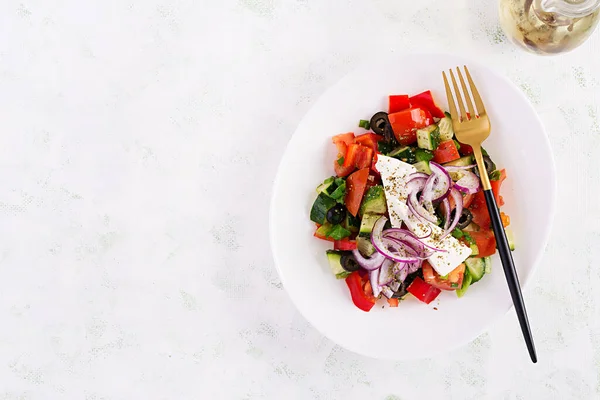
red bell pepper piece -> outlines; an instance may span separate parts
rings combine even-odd
[[[402,111],[411,107],[409,97],[408,95],[390,95],[389,98],[388,114],[397,112]]]
[[[433,98],[433,96],[430,90],[424,92],[411,97],[410,98],[411,107],[419,107],[425,109],[429,111],[433,117],[440,118],[444,118],[445,115],[442,109],[437,106]]]
[[[433,160],[439,164],[450,162],[459,159],[460,155],[456,146],[453,140],[446,140],[448,141],[441,142],[438,146],[433,152],[434,156]]]
[[[406,290],[414,295],[418,299],[423,302],[427,304],[431,303],[441,292],[441,290],[430,285],[424,282],[420,277],[416,277]]]
[[[426,109],[418,108],[411,108],[406,110],[394,113],[388,115],[388,119],[397,140],[401,145],[409,145],[417,141],[416,130],[433,124],[433,120],[431,114]]]
[[[357,248],[357,245],[355,240],[347,239],[349,238],[345,238],[340,240],[336,240],[334,243],[334,249],[337,250],[343,250],[341,251],[349,250],[353,250]]]
[[[366,312],[370,311],[375,304],[376,300],[373,294],[368,277],[361,277],[358,271],[354,271],[345,280],[350,292],[354,304],[360,309]]]

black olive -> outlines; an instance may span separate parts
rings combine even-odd
[[[497,169],[495,164],[489,156],[484,156],[483,159],[487,173],[490,174]]]
[[[397,147],[399,144],[393,132],[393,130],[390,124],[388,123],[385,128],[384,133],[384,140],[388,143],[394,147]]]
[[[467,209],[463,209],[457,225],[456,227],[459,229],[463,229],[467,227],[472,221],[473,217],[472,213]]]
[[[388,114],[382,111],[374,114],[370,121],[370,128],[377,134],[382,135],[386,135],[385,131],[387,126],[389,125]]]
[[[493,171],[497,170],[496,169],[496,165],[495,164],[489,156],[483,156],[483,159],[486,170],[489,176]],[[478,168],[474,168],[474,171],[477,176],[480,177]]]
[[[346,209],[343,205],[339,204],[337,204],[331,208],[327,211],[326,218],[328,222],[335,225],[336,224],[341,224],[344,220],[346,216]]]
[[[346,271],[353,272],[358,270],[360,266],[359,265],[351,252],[345,252],[342,256],[340,261],[342,266]]]

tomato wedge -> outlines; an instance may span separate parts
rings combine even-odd
[[[398,112],[410,108],[410,101],[408,95],[390,95],[389,98],[388,114]]]
[[[401,145],[408,145],[416,142],[416,130],[431,125],[433,121],[431,114],[427,110],[420,108],[411,108],[406,110],[394,113],[388,115],[388,119],[397,140]]]
[[[410,98],[411,107],[419,107],[429,111],[433,117],[440,118],[444,118],[445,114],[441,108],[437,106],[433,98],[433,96],[430,90],[426,91],[411,97]]]
[[[372,149],[375,154],[378,150],[378,142],[384,140],[383,136],[378,135],[373,133],[366,133],[355,138],[354,141],[355,144],[359,144]]]
[[[441,290],[430,285],[423,281],[420,277],[416,277],[406,290],[421,301],[427,304],[431,303],[441,292]]]
[[[491,180],[490,182],[491,186],[497,205],[500,206],[504,204],[503,199],[501,202],[500,190],[503,182],[506,178],[507,177],[505,168],[499,171],[500,172],[500,176],[499,180]]]
[[[343,164],[343,160],[340,164],[340,160],[346,156],[348,145],[353,144],[354,140],[354,133],[350,132],[349,133],[341,134],[333,137],[332,141],[336,146],[338,151],[338,155],[336,160],[334,160],[334,168],[336,175],[340,177],[344,177],[348,175],[355,169],[353,165],[345,166]]]
[[[355,137],[353,132],[350,132],[346,133],[337,135],[332,137],[332,142],[337,145],[340,142],[344,143],[347,146],[353,143]]]
[[[494,235],[492,230],[487,229],[483,229],[479,231],[469,232],[471,236],[475,241],[479,251],[478,257],[486,257],[495,254],[496,250],[496,243]]]
[[[349,145],[343,162],[342,167],[355,167],[359,169],[370,167],[372,162],[373,150],[368,147],[353,143]]]
[[[346,187],[347,192],[346,193],[345,202],[347,209],[353,216],[357,215],[364,195],[369,175],[369,168],[363,168],[353,173],[347,178]]]
[[[465,265],[461,264],[447,275],[446,279],[444,279],[439,275],[427,261],[424,261],[422,265],[423,277],[424,281],[432,286],[442,290],[455,290],[460,287],[461,287],[464,276],[465,270]]]
[[[473,222],[478,225],[482,229],[489,229],[491,224],[491,220],[487,208],[485,197],[483,191],[479,191],[473,195],[473,199],[470,205],[469,209],[473,216]]]
[[[355,271],[350,274],[345,280],[350,292],[354,304],[360,309],[366,312],[370,311],[375,304],[376,300],[373,294],[368,277],[369,276],[361,276],[359,272]]]
[[[433,152],[434,156],[433,160],[438,163],[444,163],[453,161],[459,159],[460,155],[456,146],[453,140],[446,140],[448,141],[441,142],[437,148]]]

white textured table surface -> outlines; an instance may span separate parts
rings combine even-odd
[[[540,58],[522,53],[508,43],[497,25],[495,0],[366,1],[266,0],[79,1],[3,0],[0,11],[0,399],[416,399],[596,399],[600,397],[600,202],[600,32],[575,53],[557,58]],[[375,62],[381,53],[430,50],[449,51],[481,58],[508,76],[528,94],[546,125],[556,159],[559,183],[558,213],[545,259],[525,296],[541,362],[531,366],[513,312],[470,345],[439,358],[409,362],[383,362],[351,354],[322,337],[295,310],[278,279],[270,253],[268,238],[268,211],[271,185],[283,150],[297,123],[325,89],[364,60]],[[526,201],[544,202],[533,193]]]

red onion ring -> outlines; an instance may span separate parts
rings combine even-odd
[[[456,189],[464,193],[473,194],[479,191],[481,186],[480,180],[473,172],[469,171],[463,171],[463,176],[453,185]]]
[[[385,259],[385,258],[382,254],[378,253],[373,254],[370,258],[366,258],[362,255],[358,249],[353,249],[352,253],[358,264],[365,270],[370,271],[376,270],[380,268]]]
[[[445,169],[450,172],[454,172],[458,171],[472,169],[470,168],[476,167],[476,164],[471,164],[473,165],[463,166],[444,166]]]
[[[442,236],[441,235],[440,241],[449,235],[453,231],[457,224],[462,214],[463,206],[463,199],[462,195],[459,191],[452,187],[450,194],[456,203],[455,214],[454,218],[448,229],[447,228]]]
[[[381,288],[379,285],[379,269],[375,269],[375,270],[370,271],[369,275],[370,281],[371,284],[374,297],[378,297],[379,296],[381,292]]]
[[[388,285],[390,283],[394,280],[394,276],[392,272],[392,268],[394,264],[394,262],[388,259],[386,259],[383,263],[380,269],[378,282],[380,286]]]
[[[371,235],[371,240],[373,245],[380,254],[389,259],[393,261],[400,262],[414,262],[419,260],[414,257],[405,257],[401,256],[397,253],[390,251],[382,236],[384,226],[387,221],[386,217],[383,216],[378,219],[374,225]]]

